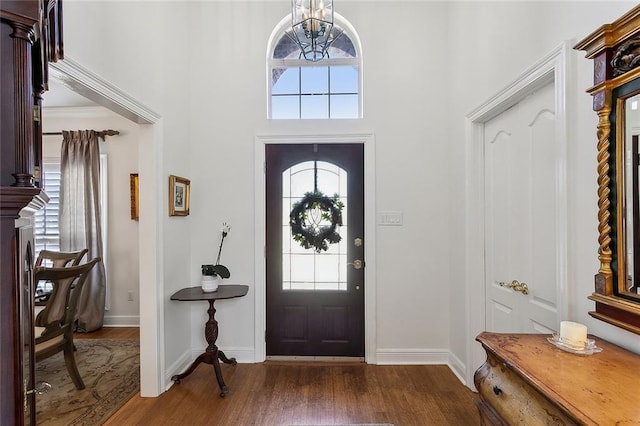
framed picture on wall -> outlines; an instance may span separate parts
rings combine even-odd
[[[185,216],[189,215],[190,199],[190,180],[173,175],[169,175],[169,216]]]
[[[137,173],[130,173],[130,187],[131,209],[131,220],[139,220],[139,177]]]

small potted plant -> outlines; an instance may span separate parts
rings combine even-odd
[[[230,270],[225,266],[220,264],[220,259],[223,243],[230,230],[230,226],[223,222],[223,226],[221,230],[222,236],[217,257],[216,264],[206,264],[201,266],[202,270],[202,275],[201,284],[203,292],[212,292],[217,291],[219,279],[230,278]]]

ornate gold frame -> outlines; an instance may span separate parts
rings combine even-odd
[[[626,266],[623,256],[617,256],[617,253],[624,253],[624,202],[617,202],[612,190],[619,194],[623,194],[624,186],[623,144],[611,140],[611,120],[613,93],[615,89],[640,77],[640,68],[624,69],[611,62],[623,52],[625,56],[637,54],[626,50],[630,43],[640,42],[640,7],[639,5],[613,23],[604,25],[580,42],[573,48],[586,51],[586,57],[594,60],[594,86],[587,91],[593,96],[593,109],[598,113],[597,137],[598,207],[599,255],[600,267],[595,277],[595,291],[588,298],[596,303],[596,310],[588,313],[594,317],[640,335],[640,302],[618,296],[617,289],[624,283]],[[616,120],[616,136],[623,134],[623,120]],[[616,213],[616,235],[612,234],[611,220],[612,213]],[[618,269],[618,279],[614,281],[613,261],[617,261]],[[624,99],[617,99],[614,112],[621,110]],[[616,163],[611,158],[611,144],[614,144]],[[611,170],[612,166],[616,169],[612,183]],[[612,240],[615,235],[617,243],[612,248]]]
[[[185,216],[189,215],[190,209],[190,180],[173,175],[169,175],[169,216]]]
[[[131,215],[131,219],[138,221],[139,219],[139,177],[137,173],[130,173],[130,201]]]

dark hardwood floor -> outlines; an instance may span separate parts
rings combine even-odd
[[[231,392],[224,398],[220,398],[213,370],[210,365],[201,364],[192,374],[157,398],[143,398],[138,395],[131,399],[104,424],[114,426],[145,425],[205,425],[228,426],[263,425],[273,426],[288,425],[337,425],[371,423],[390,423],[396,426],[431,425],[478,425],[481,421],[472,400],[475,394],[461,384],[447,366],[382,366],[359,363],[300,363],[266,362],[253,364],[222,365],[223,374]],[[104,328],[92,333],[77,333],[74,338],[106,338],[139,339],[139,328]]]
[[[96,331],[87,333],[74,333],[74,339],[139,339],[139,335],[140,335],[138,327],[104,327]]]
[[[268,362],[254,364],[222,365],[223,373],[231,392],[224,398],[220,398],[212,367],[203,363],[188,377],[157,398],[142,398],[138,395],[127,403],[107,421],[106,425],[336,425],[356,423],[391,423],[396,426],[409,425],[479,425],[480,419],[472,400],[474,394],[460,383],[447,366],[381,366],[361,364],[345,364],[275,363]]]

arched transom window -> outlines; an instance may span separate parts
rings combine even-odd
[[[341,27],[339,15],[334,13],[335,26],[341,34],[328,49],[328,57],[315,62],[308,61],[302,57],[300,48],[288,34],[291,30],[291,17],[285,18],[274,32],[276,36],[272,38],[268,63],[269,95],[269,119],[350,119],[362,117],[361,86],[361,63],[357,39],[345,21]]]

